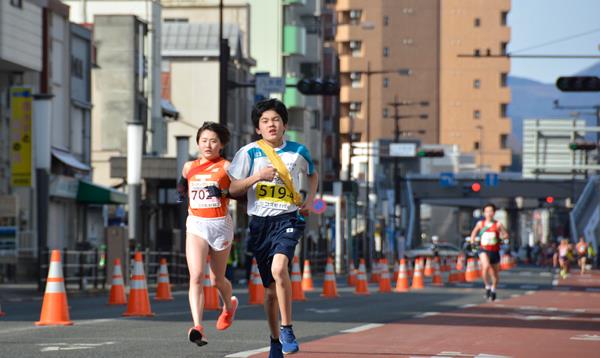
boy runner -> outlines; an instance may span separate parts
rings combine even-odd
[[[304,145],[283,139],[287,127],[288,113],[284,104],[275,98],[258,102],[253,108],[251,117],[257,134],[263,138],[242,147],[236,154],[228,170],[231,181],[230,192],[233,197],[247,192],[250,235],[247,244],[248,250],[255,255],[263,284],[266,289],[264,306],[271,334],[271,350],[270,357],[279,357],[283,354],[291,354],[300,351],[292,327],[292,293],[288,265],[293,258],[295,248],[304,231],[305,226],[304,215],[308,214],[309,205],[313,202],[318,184],[318,177],[309,152]],[[309,183],[308,193],[304,202],[297,190],[301,175],[307,175]],[[282,318],[280,326],[278,312]]]

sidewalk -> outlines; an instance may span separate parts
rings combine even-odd
[[[346,333],[309,342],[301,342],[301,351],[296,357],[450,357],[597,357],[600,350],[600,272],[596,271],[585,275],[572,274],[565,280],[559,280],[554,290],[532,291],[503,300],[477,305],[467,305],[456,311],[441,313],[430,312],[419,318],[382,325],[364,326],[365,330],[354,333]],[[253,357],[267,357],[266,353]]]

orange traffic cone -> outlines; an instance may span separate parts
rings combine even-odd
[[[511,267],[510,259],[510,255],[506,254],[504,254],[501,259],[500,268],[502,270],[509,270]]]
[[[427,257],[425,264],[425,268],[423,273],[425,277],[431,277],[433,274],[433,270],[431,262],[432,261],[431,258]]]
[[[203,288],[204,298],[204,310],[220,310],[219,303],[218,292],[217,288],[213,284],[210,278],[210,256],[208,256],[205,268],[205,276]]]
[[[450,261],[450,257],[443,257],[442,260],[441,272],[449,272],[451,271],[451,267],[449,263]]]
[[[443,283],[440,270],[440,261],[439,257],[434,258],[433,267],[433,273],[432,284],[438,286],[443,285]]]
[[[423,289],[424,287],[422,267],[422,259],[418,257],[415,261],[414,272],[411,289]]]
[[[114,266],[112,278],[112,283],[109,294],[109,305],[123,305],[127,303],[124,284],[123,276],[121,266],[120,258],[116,258],[114,262]]]
[[[371,277],[369,282],[372,283],[378,283],[380,279],[380,274],[381,270],[380,265],[380,261],[376,259],[375,259],[373,263],[372,264],[372,270]]]
[[[303,291],[312,291],[314,290],[314,286],[311,273],[310,262],[309,260],[305,260],[304,263],[302,281],[302,287]]]
[[[466,270],[465,263],[465,259],[464,255],[460,255],[457,259],[456,266],[456,277],[457,281],[455,282],[466,282],[465,275],[465,268]]]
[[[292,301],[305,301],[306,298],[302,289],[302,285],[301,283],[302,279],[299,264],[299,260],[297,256],[294,256],[293,261],[291,278],[292,288]]]
[[[264,288],[260,274],[257,267],[256,259],[254,257],[252,260],[251,273],[249,285],[249,304],[256,305],[262,305],[264,301]]]
[[[451,265],[450,266],[450,272],[448,278],[448,283],[453,283],[460,282],[459,275],[457,271],[455,270],[455,266]]]
[[[482,267],[481,263],[479,259],[477,259],[475,260],[476,268],[476,272],[477,278],[481,278],[483,276]]]
[[[160,267],[159,272],[157,289],[155,297],[155,300],[163,301],[168,300],[173,300],[171,292],[171,287],[169,279],[169,275],[167,266],[167,262],[165,258],[160,258]]]
[[[395,292],[405,292],[409,290],[409,286],[407,272],[406,261],[404,258],[400,260],[400,264],[398,276],[396,283]]]
[[[130,290],[128,304],[126,312],[122,314],[125,316],[154,316],[154,314],[151,310],[145,275],[144,272],[142,253],[136,250],[134,257],[134,265],[133,274],[130,283]]]
[[[465,280],[468,282],[473,282],[477,280],[478,279],[475,266],[475,259],[471,258],[469,258],[467,262],[467,265],[465,275]]]
[[[350,286],[355,286],[356,284],[357,279],[356,277],[357,273],[353,262],[350,262],[349,271],[347,279],[347,284]]]
[[[50,266],[46,286],[42,308],[40,318],[41,319],[34,324],[39,326],[48,325],[71,325],[74,323],[70,320],[67,299],[64,282],[63,272],[61,258],[60,250],[53,250],[51,254]]]
[[[379,292],[382,293],[386,293],[391,292],[391,283],[388,264],[387,259],[383,258],[385,259],[381,259],[380,264],[380,271]]]
[[[325,269],[325,273],[322,296],[328,298],[335,298],[339,297],[337,292],[337,288],[334,270],[333,259],[328,257]]]
[[[399,273],[399,268],[398,261],[395,261],[394,263],[394,267],[393,272],[392,281],[395,282],[397,281]]]
[[[366,270],[365,265],[365,261],[364,259],[360,259],[359,267],[358,271],[357,280],[355,287],[355,294],[364,295],[368,295],[369,293],[367,280],[365,270]]]

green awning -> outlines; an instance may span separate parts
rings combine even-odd
[[[89,182],[80,180],[77,193],[77,201],[81,203],[94,204],[127,204],[127,196],[125,193],[106,187]]]

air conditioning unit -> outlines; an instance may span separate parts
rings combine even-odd
[[[362,10],[350,10],[349,15],[350,15],[350,19],[355,20],[361,19],[360,18],[362,14]]]
[[[359,102],[350,102],[349,107],[350,111],[360,111],[361,105],[361,103]]]
[[[355,50],[356,50],[360,49],[361,45],[361,41],[350,41],[349,44],[350,49]]]
[[[356,80],[360,80],[361,78],[361,73],[357,72],[351,72],[350,75],[350,79],[354,81]]]

